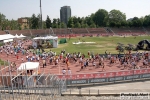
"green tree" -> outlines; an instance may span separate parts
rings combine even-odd
[[[12,19],[13,20],[9,21],[9,25],[12,31],[13,30],[18,30],[19,29],[18,26],[18,22],[17,21]]]
[[[18,24],[18,29],[21,30],[22,29],[20,24]]]
[[[93,17],[93,19],[94,23],[98,26],[106,26],[108,21],[108,12],[104,9],[99,9],[95,14]]]
[[[0,13],[0,30],[4,29],[3,28],[4,21],[7,20],[5,18],[6,16]]]
[[[34,29],[38,29],[39,27],[39,18],[35,16],[37,15],[33,14],[31,18],[31,28]]]
[[[132,26],[135,27],[141,27],[142,26],[142,22],[138,17],[134,17],[131,22],[132,22]]]
[[[66,24],[63,22],[61,22],[61,26],[60,27],[62,28],[66,28]]]
[[[47,14],[46,24],[46,28],[48,28],[52,27],[52,24],[50,19],[48,15]]]
[[[74,25],[77,25],[78,21],[79,22],[77,17],[75,16],[72,17]]]
[[[81,24],[78,22],[77,22],[74,27],[75,28],[81,28]]]
[[[57,25],[57,28],[60,28],[61,26],[60,27],[61,23],[59,18],[57,18],[57,23],[56,21]]]
[[[69,28],[74,28],[74,24],[73,19],[74,18],[70,17],[67,25]]]
[[[112,26],[117,26],[119,28],[120,27],[122,22],[126,21],[126,15],[120,11],[118,10],[111,10],[108,15],[109,17],[108,16],[109,20],[109,24],[112,28]]]
[[[150,26],[150,15],[147,15],[144,17],[143,26],[146,27]]]
[[[48,28],[46,26],[46,22],[44,21],[42,21],[43,29],[44,29]]]
[[[53,21],[52,26],[53,28],[57,28],[58,27],[57,23],[57,19],[54,18]]]
[[[96,25],[93,21],[90,26],[90,28],[96,28]]]

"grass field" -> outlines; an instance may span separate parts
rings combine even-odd
[[[116,49],[117,43],[121,43],[126,45],[129,44],[137,45],[139,41],[144,40],[142,39],[146,39],[150,40],[150,36],[137,36],[135,39],[135,36],[125,37],[126,38],[122,37],[116,37],[118,36],[114,37],[115,36],[111,37],[80,37],[80,41],[91,42],[97,42],[94,44],[79,44],[77,45],[71,44],[76,41],[77,42],[79,41],[79,37],[75,38],[67,39],[67,43],[63,44],[59,44],[58,47],[59,48],[52,48],[51,50],[57,53],[58,54],[59,54],[61,50],[65,49],[67,53],[68,52],[71,53],[76,52],[80,52],[86,54],[87,54],[88,51],[90,51],[94,53],[104,54],[106,49],[107,51],[113,53],[111,54],[116,54],[119,52]],[[49,49],[45,50],[48,51],[49,51]]]

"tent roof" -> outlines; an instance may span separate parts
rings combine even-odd
[[[19,34],[18,36],[16,33],[15,38],[19,38]]]
[[[5,43],[13,41],[13,39],[9,39],[7,40],[2,41]]]
[[[0,40],[6,40],[15,38],[16,37],[10,34],[6,34],[4,35],[0,35]]]
[[[43,40],[48,39],[58,39],[58,37],[50,36],[46,36],[48,37],[36,37],[33,39],[45,39]]]
[[[39,65],[39,62],[25,62],[27,63],[22,63],[18,68],[17,70],[21,71],[22,70],[31,70],[38,69]]]
[[[19,37],[21,38],[25,37],[27,37],[21,34]]]

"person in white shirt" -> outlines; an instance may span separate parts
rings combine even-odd
[[[66,70],[64,68],[62,71],[63,76],[64,75],[66,74]]]
[[[68,70],[68,75],[71,75],[71,71],[69,67]]]
[[[16,52],[14,53],[15,55],[16,57]]]
[[[22,61],[23,63],[23,59],[22,57]]]
[[[26,57],[27,61],[28,59],[28,54]]]

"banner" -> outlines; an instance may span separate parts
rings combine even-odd
[[[97,83],[112,82],[125,81],[127,80],[132,81],[138,79],[150,78],[150,69],[138,69],[136,70],[127,70],[115,72],[105,72],[99,73],[85,74],[69,75],[59,75],[57,76],[61,79],[66,79],[67,81],[67,85],[78,84],[84,84]]]

